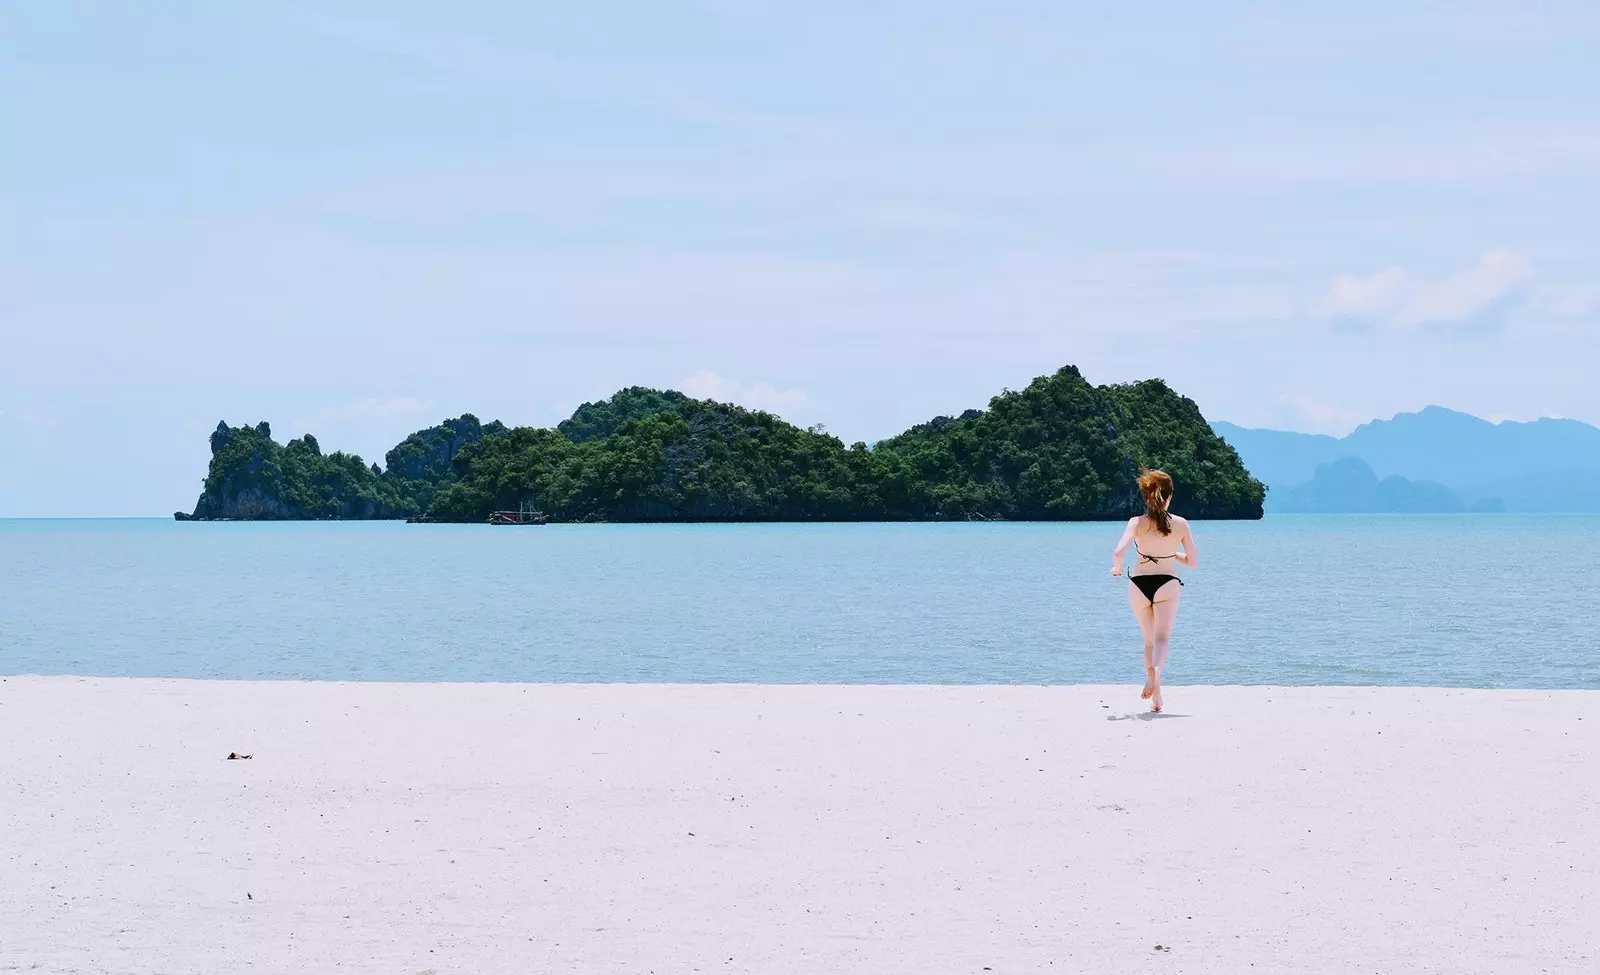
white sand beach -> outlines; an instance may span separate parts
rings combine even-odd
[[[878,687],[382,685],[10,677],[0,683],[0,971],[87,972],[661,973],[1238,972],[1594,972],[1600,969],[1600,693],[1420,689],[1170,687],[1167,717],[1146,721],[1134,687]]]

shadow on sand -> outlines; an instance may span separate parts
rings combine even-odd
[[[1147,710],[1144,711],[1119,715],[1110,715],[1105,718],[1109,721],[1121,721],[1132,720],[1149,721],[1182,718],[1188,717],[1188,715],[1169,712],[1155,712]]]

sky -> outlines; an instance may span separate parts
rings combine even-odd
[[[1017,0],[1008,3],[673,0],[563,4],[504,0],[255,2],[0,2],[0,516],[165,514],[194,506],[215,424],[269,421],[280,441],[304,433],[375,460],[410,431],[462,413],[545,426],[625,385],[673,386],[870,442],[1074,363],[1096,384],[1162,377],[1214,420],[1341,435],[1362,422],[1435,403],[1498,420],[1560,415],[1600,423],[1600,5],[1589,2],[1093,3]]]

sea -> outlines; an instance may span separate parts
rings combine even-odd
[[[0,674],[347,681],[1035,684],[1140,682],[1142,643],[1128,604],[1127,583],[1107,573],[1121,524],[1062,523],[457,526],[392,523],[180,523],[164,520],[0,520]],[[1600,688],[1600,559],[1580,550],[1600,533],[1600,517],[1590,515],[1322,516],[1194,523],[1199,568],[1187,570],[1166,679],[1173,684],[1410,685],[1498,688]]]

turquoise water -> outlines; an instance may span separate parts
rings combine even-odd
[[[420,681],[689,682],[1130,682],[1140,679],[1140,643],[1121,582],[1107,576],[1119,524],[997,524],[486,527],[386,523],[182,524],[164,520],[0,521],[0,673]],[[1552,573],[1554,556],[1600,530],[1596,516],[1278,517],[1262,521],[1196,524],[1202,568],[1188,573],[1167,678],[1176,683],[1371,684],[1600,688],[1599,561]]]

